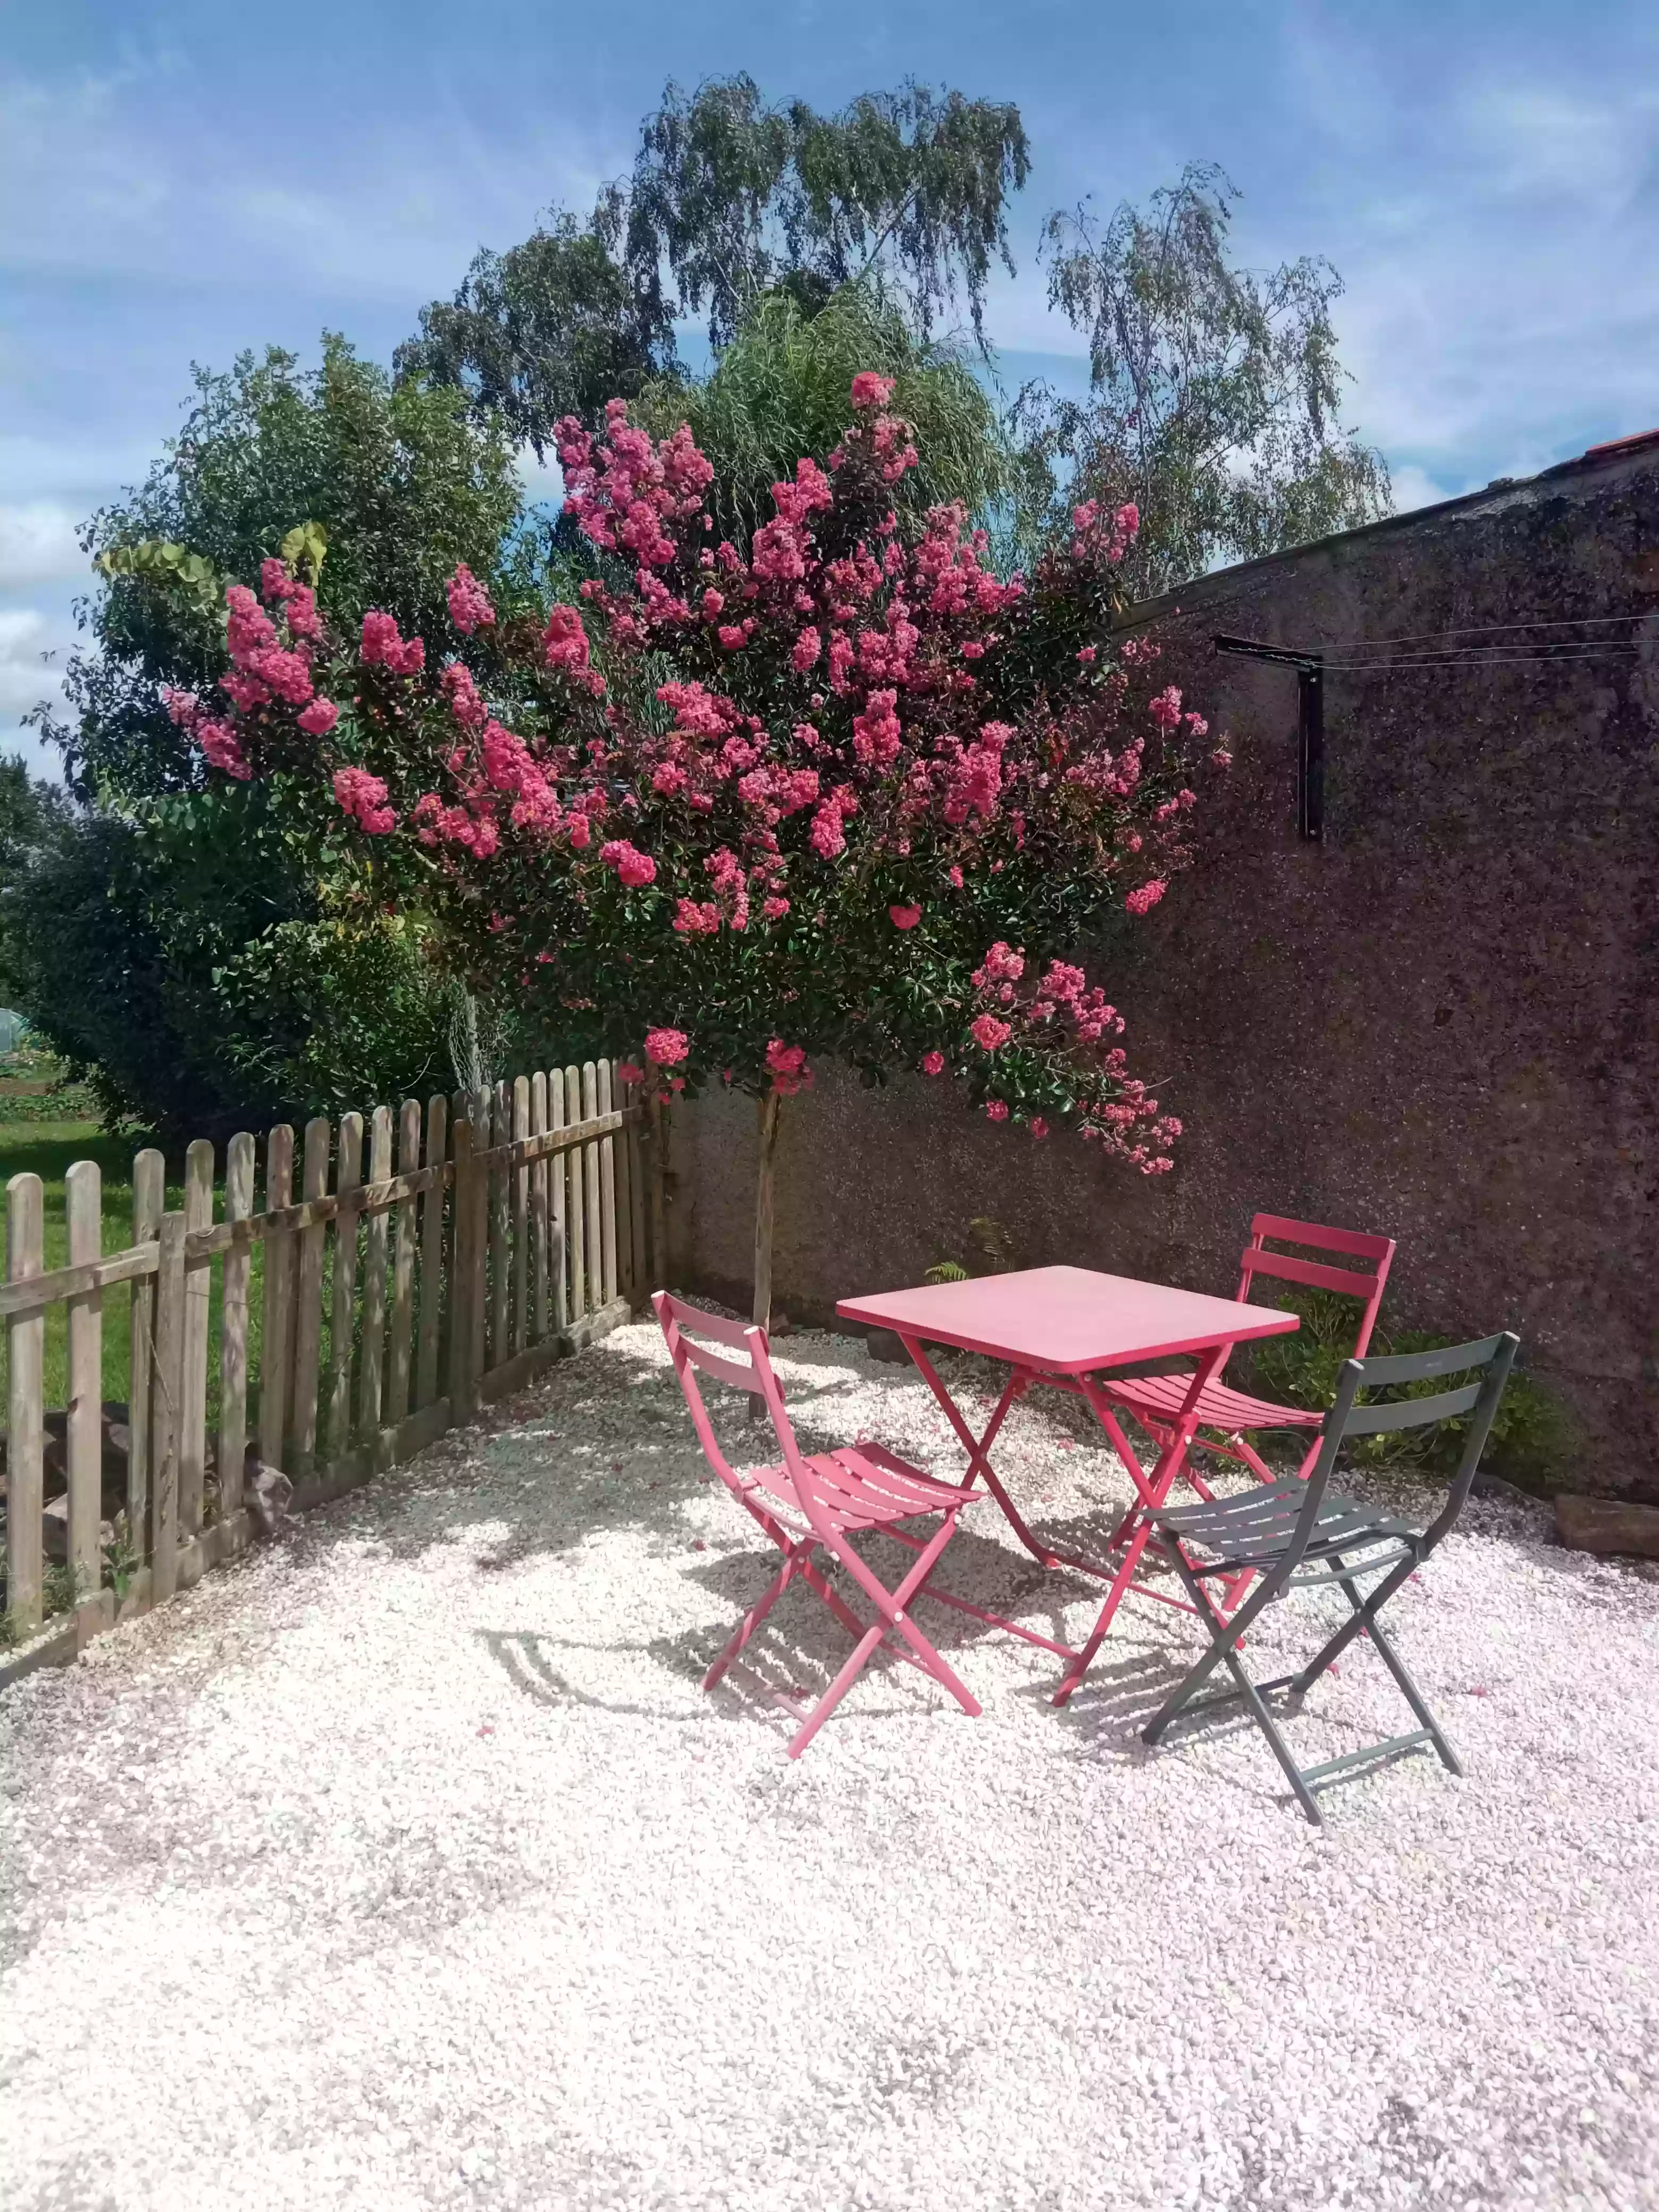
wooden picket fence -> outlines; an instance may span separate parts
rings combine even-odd
[[[254,1530],[244,1477],[274,1466],[292,1480],[296,1505],[320,1503],[410,1455],[629,1316],[659,1271],[665,1235],[660,1118],[606,1061],[535,1073],[476,1094],[434,1098],[306,1125],[295,1195],[295,1133],[285,1125],[268,1133],[258,1211],[253,1136],[232,1137],[222,1165],[205,1139],[188,1146],[182,1209],[166,1211],[163,1155],[148,1149],[135,1157],[132,1244],[103,1253],[100,1168],[79,1162],[65,1177],[69,1264],[45,1271],[41,1181],[20,1174],[7,1184],[6,1276],[0,1306],[9,1340],[5,1610],[14,1651],[0,1678],[27,1659],[69,1657],[93,1635],[166,1599],[246,1546]],[[131,1284],[125,1507],[129,1556],[117,1592],[101,1553],[105,1466],[103,1292]],[[42,1637],[46,1419],[42,1364],[49,1310],[66,1311],[66,1562],[71,1607]],[[262,1249],[259,1310],[252,1298],[255,1249]],[[220,1357],[209,1373],[215,1318]]]

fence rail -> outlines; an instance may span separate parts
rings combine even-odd
[[[286,1124],[268,1132],[258,1211],[254,1137],[233,1136],[222,1164],[205,1139],[186,1150],[182,1207],[167,1210],[163,1155],[146,1149],[134,1160],[132,1243],[103,1253],[100,1169],[77,1162],[66,1175],[67,1265],[45,1267],[44,1188],[36,1175],[16,1175],[6,1186],[6,1278],[0,1292],[9,1366],[4,1615],[19,1663],[70,1656],[92,1636],[169,1596],[247,1544],[273,1468],[287,1475],[301,1505],[332,1497],[412,1453],[629,1316],[660,1262],[664,1218],[659,1121],[607,1061],[536,1073],[482,1091],[308,1122],[298,1147]],[[131,1285],[127,1401],[103,1401],[105,1291]],[[58,1308],[65,1313],[67,1402],[45,1406],[46,1321]],[[41,1637],[48,1564],[60,1551],[70,1602],[51,1636]]]

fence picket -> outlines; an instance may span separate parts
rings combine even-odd
[[[264,1257],[264,1307],[259,1383],[259,1437],[261,1459],[274,1468],[283,1467],[288,1377],[291,1339],[291,1277],[293,1243],[291,1236],[280,1233],[267,1240]],[[292,1127],[284,1124],[271,1128],[266,1140],[265,1210],[270,1212],[291,1203],[294,1138]]]
[[[396,1208],[393,1237],[393,1285],[386,1379],[386,1425],[395,1427],[409,1411],[415,1272],[416,1201],[412,1199],[401,1201]],[[418,1101],[404,1101],[398,1115],[398,1170],[401,1175],[416,1172],[421,1165],[422,1115]]]
[[[489,1367],[487,1330],[489,1316],[488,1271],[490,1216],[491,1171],[487,1164],[479,1164],[478,1155],[490,1146],[493,1126],[493,1091],[483,1087],[475,1094],[470,1111],[473,1134],[473,1167],[469,1188],[469,1278],[467,1293],[471,1339],[467,1366],[469,1394],[474,1408],[478,1402],[481,1382]]]
[[[440,1340],[443,1310],[445,1188],[441,1182],[425,1194],[422,1202],[420,1274],[420,1310],[414,1400],[418,1409],[436,1399]],[[447,1156],[447,1106],[443,1096],[434,1095],[428,1101],[424,1158],[428,1167],[441,1166]]]
[[[553,1300],[552,1327],[561,1334],[568,1328],[571,1314],[568,1274],[568,1154],[559,1151],[549,1159],[550,1211],[550,1273]],[[567,1125],[564,1072],[556,1068],[548,1073],[548,1128],[556,1131]]]
[[[14,1629],[25,1635],[39,1627],[42,1616],[44,1468],[44,1353],[46,1316],[43,1311],[9,1318],[9,1424],[8,1435],[7,1606]],[[24,1281],[44,1272],[44,1190],[39,1176],[22,1172],[7,1183],[7,1279],[11,1282]]]
[[[101,1583],[102,1392],[102,1291],[94,1289],[68,1300],[68,1383],[66,1423],[68,1508],[67,1559],[76,1601],[94,1595]],[[95,1162],[71,1164],[64,1177],[70,1264],[94,1261],[101,1256],[101,1173]]]
[[[488,1367],[503,1364],[513,1350],[509,1340],[511,1275],[509,1171],[498,1163],[489,1170],[489,1235],[491,1292]],[[511,1102],[505,1081],[495,1085],[491,1096],[492,1114],[489,1144],[497,1148],[511,1140]]]
[[[359,1437],[369,1440],[378,1432],[381,1419],[385,1344],[388,1236],[388,1218],[385,1211],[368,1215],[364,1237],[364,1275],[357,1423]],[[390,1109],[381,1105],[374,1109],[370,1126],[369,1183],[389,1180],[392,1171],[392,1131]]]
[[[293,1446],[287,1470],[296,1482],[309,1476],[315,1466],[322,1324],[322,1302],[326,1223],[319,1221],[299,1232],[295,1294],[293,1399],[289,1424]],[[304,1132],[301,1188],[301,1201],[311,1201],[327,1194],[332,1129],[326,1116],[308,1121]]]
[[[533,1305],[530,1340],[538,1344],[545,1340],[548,1329],[549,1288],[549,1182],[551,1164],[545,1158],[535,1161],[530,1171],[530,1231],[533,1255]],[[538,1071],[531,1079],[531,1134],[540,1136],[548,1129],[548,1086],[545,1071]]]
[[[157,1601],[173,1595],[178,1585],[178,1501],[182,1422],[186,1285],[185,1265],[185,1218],[182,1211],[165,1212],[160,1224],[156,1305],[156,1349],[153,1379],[152,1430],[155,1439],[155,1479],[152,1592]]]
[[[179,1518],[181,1533],[186,1539],[197,1534],[203,1525],[210,1283],[210,1268],[198,1267],[186,1274],[179,1446]],[[186,1153],[184,1209],[186,1233],[212,1225],[215,1180],[215,1147],[204,1139],[191,1141]]]
[[[565,1154],[568,1188],[569,1293],[568,1317],[573,1325],[587,1312],[587,1218],[581,1147],[574,1147]],[[571,1065],[565,1069],[565,1090],[568,1119],[574,1123],[584,1118],[581,1069]]]
[[[331,1464],[343,1455],[349,1443],[354,1323],[361,1216],[352,1210],[336,1218],[329,1374],[324,1432],[324,1456]],[[354,1111],[341,1117],[335,1170],[337,1196],[357,1189],[362,1181],[362,1115]]]
[[[603,1224],[600,1188],[599,1144],[591,1140],[581,1147],[585,1198],[587,1273],[586,1294],[590,1311],[598,1311],[605,1303]],[[581,1102],[583,1120],[591,1120],[598,1116],[598,1075],[594,1062],[585,1063],[581,1071]]]
[[[459,1420],[471,1410],[469,1370],[473,1332],[471,1310],[472,1198],[472,1127],[465,1109],[464,1095],[457,1092],[451,1140],[454,1175],[449,1293],[448,1394],[452,1419]]]
[[[221,1405],[216,1456],[221,1519],[228,1521],[241,1510],[246,1443],[246,1392],[251,1252],[233,1247],[224,1255],[222,1297]],[[228,1223],[246,1220],[252,1214],[255,1167],[255,1141],[249,1133],[233,1135],[227,1148],[224,1218]]]
[[[147,1275],[133,1282],[131,1308],[128,1422],[129,1434],[127,1512],[129,1539],[142,1559],[150,1555],[150,1494],[153,1463],[152,1389],[155,1343],[155,1279]],[[135,1156],[133,1165],[133,1237],[136,1245],[157,1239],[165,1200],[165,1161],[161,1151],[146,1147]]]
[[[512,1206],[513,1288],[512,1349],[515,1354],[525,1350],[529,1341],[529,1165],[521,1164],[512,1170]],[[514,1079],[511,1090],[512,1135],[514,1139],[526,1139],[531,1133],[530,1085],[526,1076]]]
[[[609,1305],[618,1295],[617,1200],[617,1149],[614,1137],[606,1134],[598,1145],[602,1234],[603,1304]],[[613,1063],[608,1060],[597,1064],[597,1106],[601,1116],[612,1111]]]

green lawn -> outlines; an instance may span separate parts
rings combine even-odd
[[[26,1171],[40,1176],[44,1185],[45,1264],[48,1269],[68,1263],[64,1176],[76,1161],[94,1160],[102,1170],[102,1249],[106,1254],[122,1250],[133,1243],[131,1162],[143,1140],[110,1135],[92,1121],[32,1122],[0,1121],[0,1184]],[[126,1401],[130,1364],[131,1285],[118,1285],[103,1292],[103,1395],[106,1400]],[[45,1359],[45,1397],[47,1407],[63,1407],[67,1396],[67,1316],[60,1306],[47,1313]],[[209,1427],[217,1425],[221,1261],[215,1261],[210,1310]],[[252,1260],[250,1352],[256,1367],[262,1314],[262,1249],[256,1245]],[[183,1205],[183,1158],[168,1158],[166,1205],[173,1209]],[[0,1425],[3,1425],[9,1390],[8,1329],[0,1325]],[[0,1277],[4,1273],[5,1225],[0,1217]]]

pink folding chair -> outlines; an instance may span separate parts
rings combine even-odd
[[[1395,1247],[1392,1239],[1261,1213],[1253,1218],[1250,1243],[1243,1253],[1237,1299],[1250,1302],[1256,1277],[1264,1276],[1340,1293],[1361,1304],[1353,1358],[1366,1355]],[[1279,1479],[1247,1439],[1253,1431],[1301,1428],[1314,1433],[1298,1474],[1305,1477],[1317,1456],[1325,1409],[1282,1406],[1233,1389],[1217,1378],[1201,1392],[1198,1409],[1200,1425],[1192,1447],[1248,1465],[1264,1481]],[[1117,1378],[1108,1374],[1097,1379],[1105,1395],[1127,1408],[1163,1448],[1190,1384],[1190,1374]],[[1364,1266],[1344,1267],[1269,1249],[1268,1240],[1364,1261]]]
[[[947,1689],[967,1714],[978,1717],[981,1707],[915,1624],[906,1607],[922,1589],[954,1532],[959,1513],[986,1493],[939,1483],[879,1446],[867,1443],[807,1457],[799,1452],[762,1328],[722,1319],[659,1291],[652,1299],[706,1458],[722,1480],[783,1553],[783,1567],[706,1674],[704,1689],[714,1687],[797,1577],[813,1589],[855,1639],[854,1650],[787,1747],[791,1758],[800,1756],[879,1646],[921,1669]],[[719,1448],[695,1370],[762,1399],[783,1452],[783,1464],[737,1473]],[[895,1589],[889,1590],[860,1557],[849,1538],[865,1529],[893,1535],[918,1554],[909,1571]],[[819,1547],[844,1568],[872,1601],[878,1619],[867,1626],[824,1577],[811,1556]],[[938,1514],[939,1528],[927,1540],[899,1530],[897,1522]],[[692,1332],[730,1350],[720,1352],[693,1340]]]

